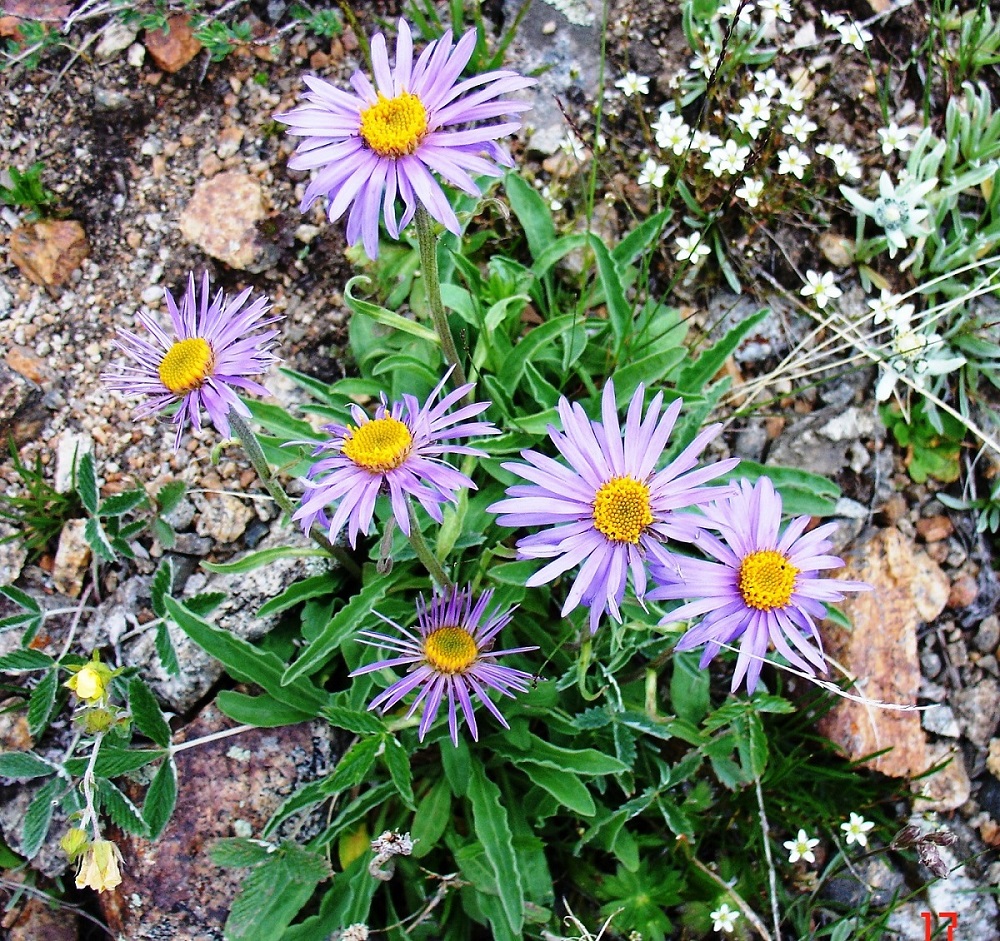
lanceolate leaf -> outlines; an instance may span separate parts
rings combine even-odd
[[[136,676],[129,682],[129,701],[131,708],[133,721],[140,732],[158,745],[165,748],[170,745],[171,731],[155,698],[150,690],[140,677]]]
[[[55,777],[43,784],[31,802],[25,815],[23,827],[21,852],[30,859],[38,852],[48,832],[57,796],[66,786],[61,778]]]
[[[29,731],[33,739],[38,740],[48,725],[50,719],[55,706],[59,680],[57,669],[51,669],[39,682],[31,692],[28,709],[28,719]]]
[[[150,839],[156,840],[165,828],[175,807],[177,795],[177,773],[173,758],[167,757],[161,764],[147,791],[143,806],[142,814],[149,828]]]

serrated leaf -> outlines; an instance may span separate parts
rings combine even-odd
[[[389,771],[392,780],[405,806],[411,810],[415,810],[415,804],[412,786],[412,774],[409,755],[407,751],[394,736],[388,735],[384,738],[385,744],[385,749],[382,756]]]
[[[234,900],[224,931],[225,941],[274,941],[279,938],[312,895],[317,885],[330,876],[329,866],[323,857],[286,841],[266,860],[250,872]]]
[[[226,868],[246,868],[255,866],[263,862],[276,851],[277,847],[260,840],[245,838],[221,838],[214,843],[209,851],[211,859],[216,865]]]
[[[184,599],[183,604],[187,609],[200,617],[204,617],[212,612],[229,596],[224,592],[204,592]]]
[[[156,631],[154,643],[161,664],[168,675],[173,676],[178,676],[180,672],[180,666],[168,627],[163,621],[156,625]]]
[[[328,624],[312,642],[307,645],[300,655],[285,671],[281,681],[285,685],[317,671],[332,657],[342,642],[356,632],[360,626],[371,614],[373,607],[381,601],[388,587],[388,579],[378,579],[367,586],[354,596],[348,604],[334,615]]]
[[[156,494],[156,501],[160,514],[167,514],[176,507],[184,496],[187,490],[187,485],[185,481],[181,480],[173,480],[164,485]]]
[[[472,808],[473,823],[476,835],[485,852],[486,859],[495,877],[502,909],[510,929],[511,937],[521,937],[524,921],[525,898],[517,858],[513,848],[507,813],[502,803],[499,788],[487,775],[480,762],[474,760],[471,764],[471,772],[467,792]]]
[[[159,767],[146,793],[142,811],[142,815],[148,826],[150,839],[155,840],[162,834],[174,810],[177,796],[177,776],[176,765],[171,757],[166,757]]]
[[[332,725],[357,734],[376,734],[386,731],[384,722],[371,713],[354,710],[339,706],[330,706],[323,710],[323,715]]]
[[[21,751],[7,751],[0,754],[0,777],[5,777],[22,780],[28,780],[52,774],[58,769],[54,766],[31,752]]]
[[[30,612],[34,614],[41,614],[43,610],[38,601],[29,594],[13,586],[8,585],[0,588],[0,593],[14,603],[25,609],[26,612]]]
[[[155,697],[143,680],[136,675],[129,683],[129,702],[134,724],[139,731],[156,744],[166,749],[171,743],[171,731]]]
[[[114,548],[99,521],[96,517],[91,517],[85,522],[84,532],[85,538],[94,555],[106,561],[114,561],[116,557]]]
[[[29,699],[27,719],[31,736],[34,740],[38,741],[48,725],[55,706],[59,680],[57,670],[53,669],[41,679],[32,691]]]
[[[110,496],[101,502],[97,515],[104,517],[113,517],[122,516],[142,505],[149,503],[144,490],[132,490]]]
[[[164,756],[166,752],[161,749],[126,749],[105,745],[101,749],[94,767],[94,773],[102,777],[113,778],[138,769]],[[67,772],[75,776],[83,776],[89,763],[89,758],[73,758],[65,761],[64,766]]]
[[[108,780],[99,777],[96,781],[96,790],[102,809],[113,822],[122,829],[134,834],[145,837],[149,835],[149,827],[139,810],[130,799]]]
[[[99,499],[95,466],[93,454],[88,451],[79,457],[76,467],[76,490],[85,509],[92,515],[98,513]]]
[[[151,603],[154,614],[158,617],[162,618],[166,616],[166,612],[163,599],[171,593],[174,580],[173,566],[169,558],[164,558],[161,562],[153,576],[150,587]]]
[[[763,320],[771,313],[770,309],[765,308],[741,321],[733,327],[717,342],[699,355],[695,361],[684,367],[677,380],[677,388],[692,392],[700,392],[722,368],[726,360],[738,347],[743,340]]]
[[[53,658],[39,651],[31,649],[22,649],[13,651],[0,657],[0,672],[12,672],[42,670],[48,670],[56,664]]]
[[[28,860],[35,856],[47,836],[57,796],[66,786],[60,777],[55,777],[43,784],[32,800],[25,814],[22,835],[21,851]]]
[[[495,741],[494,747],[498,754],[508,758],[516,763],[521,759],[529,760],[533,763],[588,776],[600,776],[626,772],[630,770],[628,765],[616,758],[591,748],[579,749],[572,749],[554,745],[534,735],[527,736],[528,744],[524,747],[514,748],[511,742],[504,740]]]

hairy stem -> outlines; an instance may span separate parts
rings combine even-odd
[[[407,500],[410,533],[408,538],[418,558],[426,568],[434,580],[442,588],[449,589],[454,587],[451,580],[445,572],[442,566],[423,538],[412,503]]]

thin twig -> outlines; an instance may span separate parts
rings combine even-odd
[[[775,941],[781,941],[780,926],[780,914],[777,896],[776,873],[770,846],[770,832],[763,797],[760,776],[754,778],[755,791],[758,805],[758,814],[761,825],[764,850],[768,871],[769,893],[772,917],[775,935]]]

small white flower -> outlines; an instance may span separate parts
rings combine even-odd
[[[717,17],[727,19],[731,19],[736,16],[738,10],[740,5],[740,0],[726,0],[726,2],[719,6],[716,12]],[[746,25],[751,25],[751,14],[754,9],[754,3],[747,3],[740,12],[739,17],[739,22]]]
[[[565,154],[574,158],[578,161],[583,162],[587,156],[587,149],[575,134],[567,134],[560,143],[560,150]]]
[[[552,189],[549,185],[544,185],[541,190],[541,195],[548,205],[551,212],[557,212],[561,210],[565,204],[557,197]]]
[[[880,298],[868,300],[868,307],[872,310],[874,326],[887,321],[891,324],[902,322],[908,324],[915,310],[914,305],[901,303],[904,299],[902,295],[895,294],[887,289],[882,289]]]
[[[742,172],[746,165],[746,161],[750,154],[750,148],[746,146],[741,146],[731,139],[723,146],[712,151],[709,158],[712,163],[712,171],[716,177],[724,175],[734,175]]]
[[[844,831],[847,845],[857,842],[861,847],[866,847],[868,840],[867,834],[874,826],[874,822],[866,821],[861,815],[851,812],[849,821],[841,824],[840,829]]]
[[[738,113],[730,113],[728,116],[732,121],[734,125],[739,132],[747,135],[756,140],[763,129],[767,126],[765,122],[754,118],[747,111],[742,111]]]
[[[689,68],[700,73],[706,78],[710,77],[714,68],[719,55],[719,49],[709,45],[709,47],[696,53],[695,58],[690,61]]]
[[[780,90],[779,97],[779,103],[789,108],[794,111],[802,111],[806,98],[805,93],[797,87],[791,86],[785,86]]]
[[[800,829],[795,840],[786,841],[782,844],[789,852],[789,862],[794,863],[801,859],[811,863],[815,862],[815,855],[812,849],[820,843],[819,839],[811,838],[807,835],[805,829]]]
[[[840,36],[840,41],[842,45],[852,45],[857,51],[864,52],[865,44],[873,38],[872,34],[866,29],[853,22],[849,24],[837,26],[836,29]]]
[[[937,178],[931,178],[921,183],[908,179],[894,186],[888,173],[882,172],[879,183],[879,197],[874,200],[867,199],[855,190],[845,186],[840,187],[842,193],[857,210],[866,216],[870,216],[885,232],[890,258],[895,257],[898,250],[906,247],[908,238],[926,236],[929,232],[922,224],[929,214],[929,209],[922,206],[926,196],[937,186]]]
[[[735,929],[736,922],[739,917],[739,912],[730,908],[727,903],[722,903],[717,910],[710,912],[710,916],[713,921],[713,930],[722,933],[732,933]]]
[[[792,113],[788,115],[786,123],[782,128],[782,132],[791,136],[801,143],[806,143],[810,135],[818,129],[817,124],[806,116]]]
[[[763,180],[745,178],[742,186],[735,191],[735,195],[744,200],[750,208],[756,208],[763,193],[764,188],[764,184]]]
[[[651,186],[659,189],[663,188],[669,168],[665,165],[659,164],[653,158],[648,158],[645,162],[644,166],[639,175],[637,181],[640,186]]]
[[[678,260],[683,262],[689,260],[696,265],[706,256],[710,254],[711,250],[709,246],[702,243],[701,238],[701,233],[696,231],[689,236],[678,236],[675,240],[676,247],[675,252]]]
[[[621,89],[625,97],[631,97],[635,95],[647,95],[649,92],[649,78],[638,74],[629,70],[622,78],[615,82],[615,87]]]
[[[880,376],[875,389],[876,402],[884,402],[891,396],[898,381],[907,374],[912,382],[919,390],[924,388],[928,377],[944,375],[955,371],[966,363],[964,356],[951,354],[942,337],[935,333],[926,334],[913,329],[910,322],[913,305],[905,305],[910,311],[900,307],[893,322],[893,337],[889,348],[890,361],[882,363]]]
[[[790,23],[792,18],[792,9],[788,0],[761,0],[758,4],[764,23],[773,22],[779,19],[786,23]]]
[[[893,151],[904,153],[912,150],[912,144],[909,138],[911,134],[915,136],[919,133],[919,129],[912,127],[900,127],[894,122],[890,122],[888,127],[877,131],[878,135],[881,140],[881,148],[884,155],[890,155]]]
[[[835,13],[828,13],[824,10],[821,14],[821,18],[824,25],[827,29],[834,30],[838,29],[845,21],[845,16]]]
[[[771,119],[771,105],[770,100],[766,97],[762,98],[755,93],[750,93],[738,101],[738,105],[742,112],[749,114],[752,118],[766,122]]]
[[[842,177],[856,180],[861,178],[862,172],[859,158],[852,152],[841,146],[831,158],[834,164],[835,172]]]
[[[658,146],[679,156],[685,152],[689,144],[690,128],[681,117],[669,113],[665,109],[661,109],[658,119],[652,123],[651,127],[655,133],[655,138]]]
[[[702,130],[696,130],[691,137],[691,149],[707,154],[722,145],[722,141],[718,136]]]
[[[810,165],[810,158],[796,145],[792,145],[788,148],[778,152],[779,164],[778,173],[784,175],[790,174],[801,180],[805,171]]]
[[[766,72],[758,74],[754,81],[754,90],[769,98],[779,94],[784,86],[783,82],[778,76],[774,68],[769,68]]]
[[[824,309],[829,301],[841,296],[842,292],[834,283],[834,276],[833,272],[827,272],[822,275],[809,269],[806,273],[806,284],[800,291],[800,295],[804,297],[813,297],[818,308]]]

